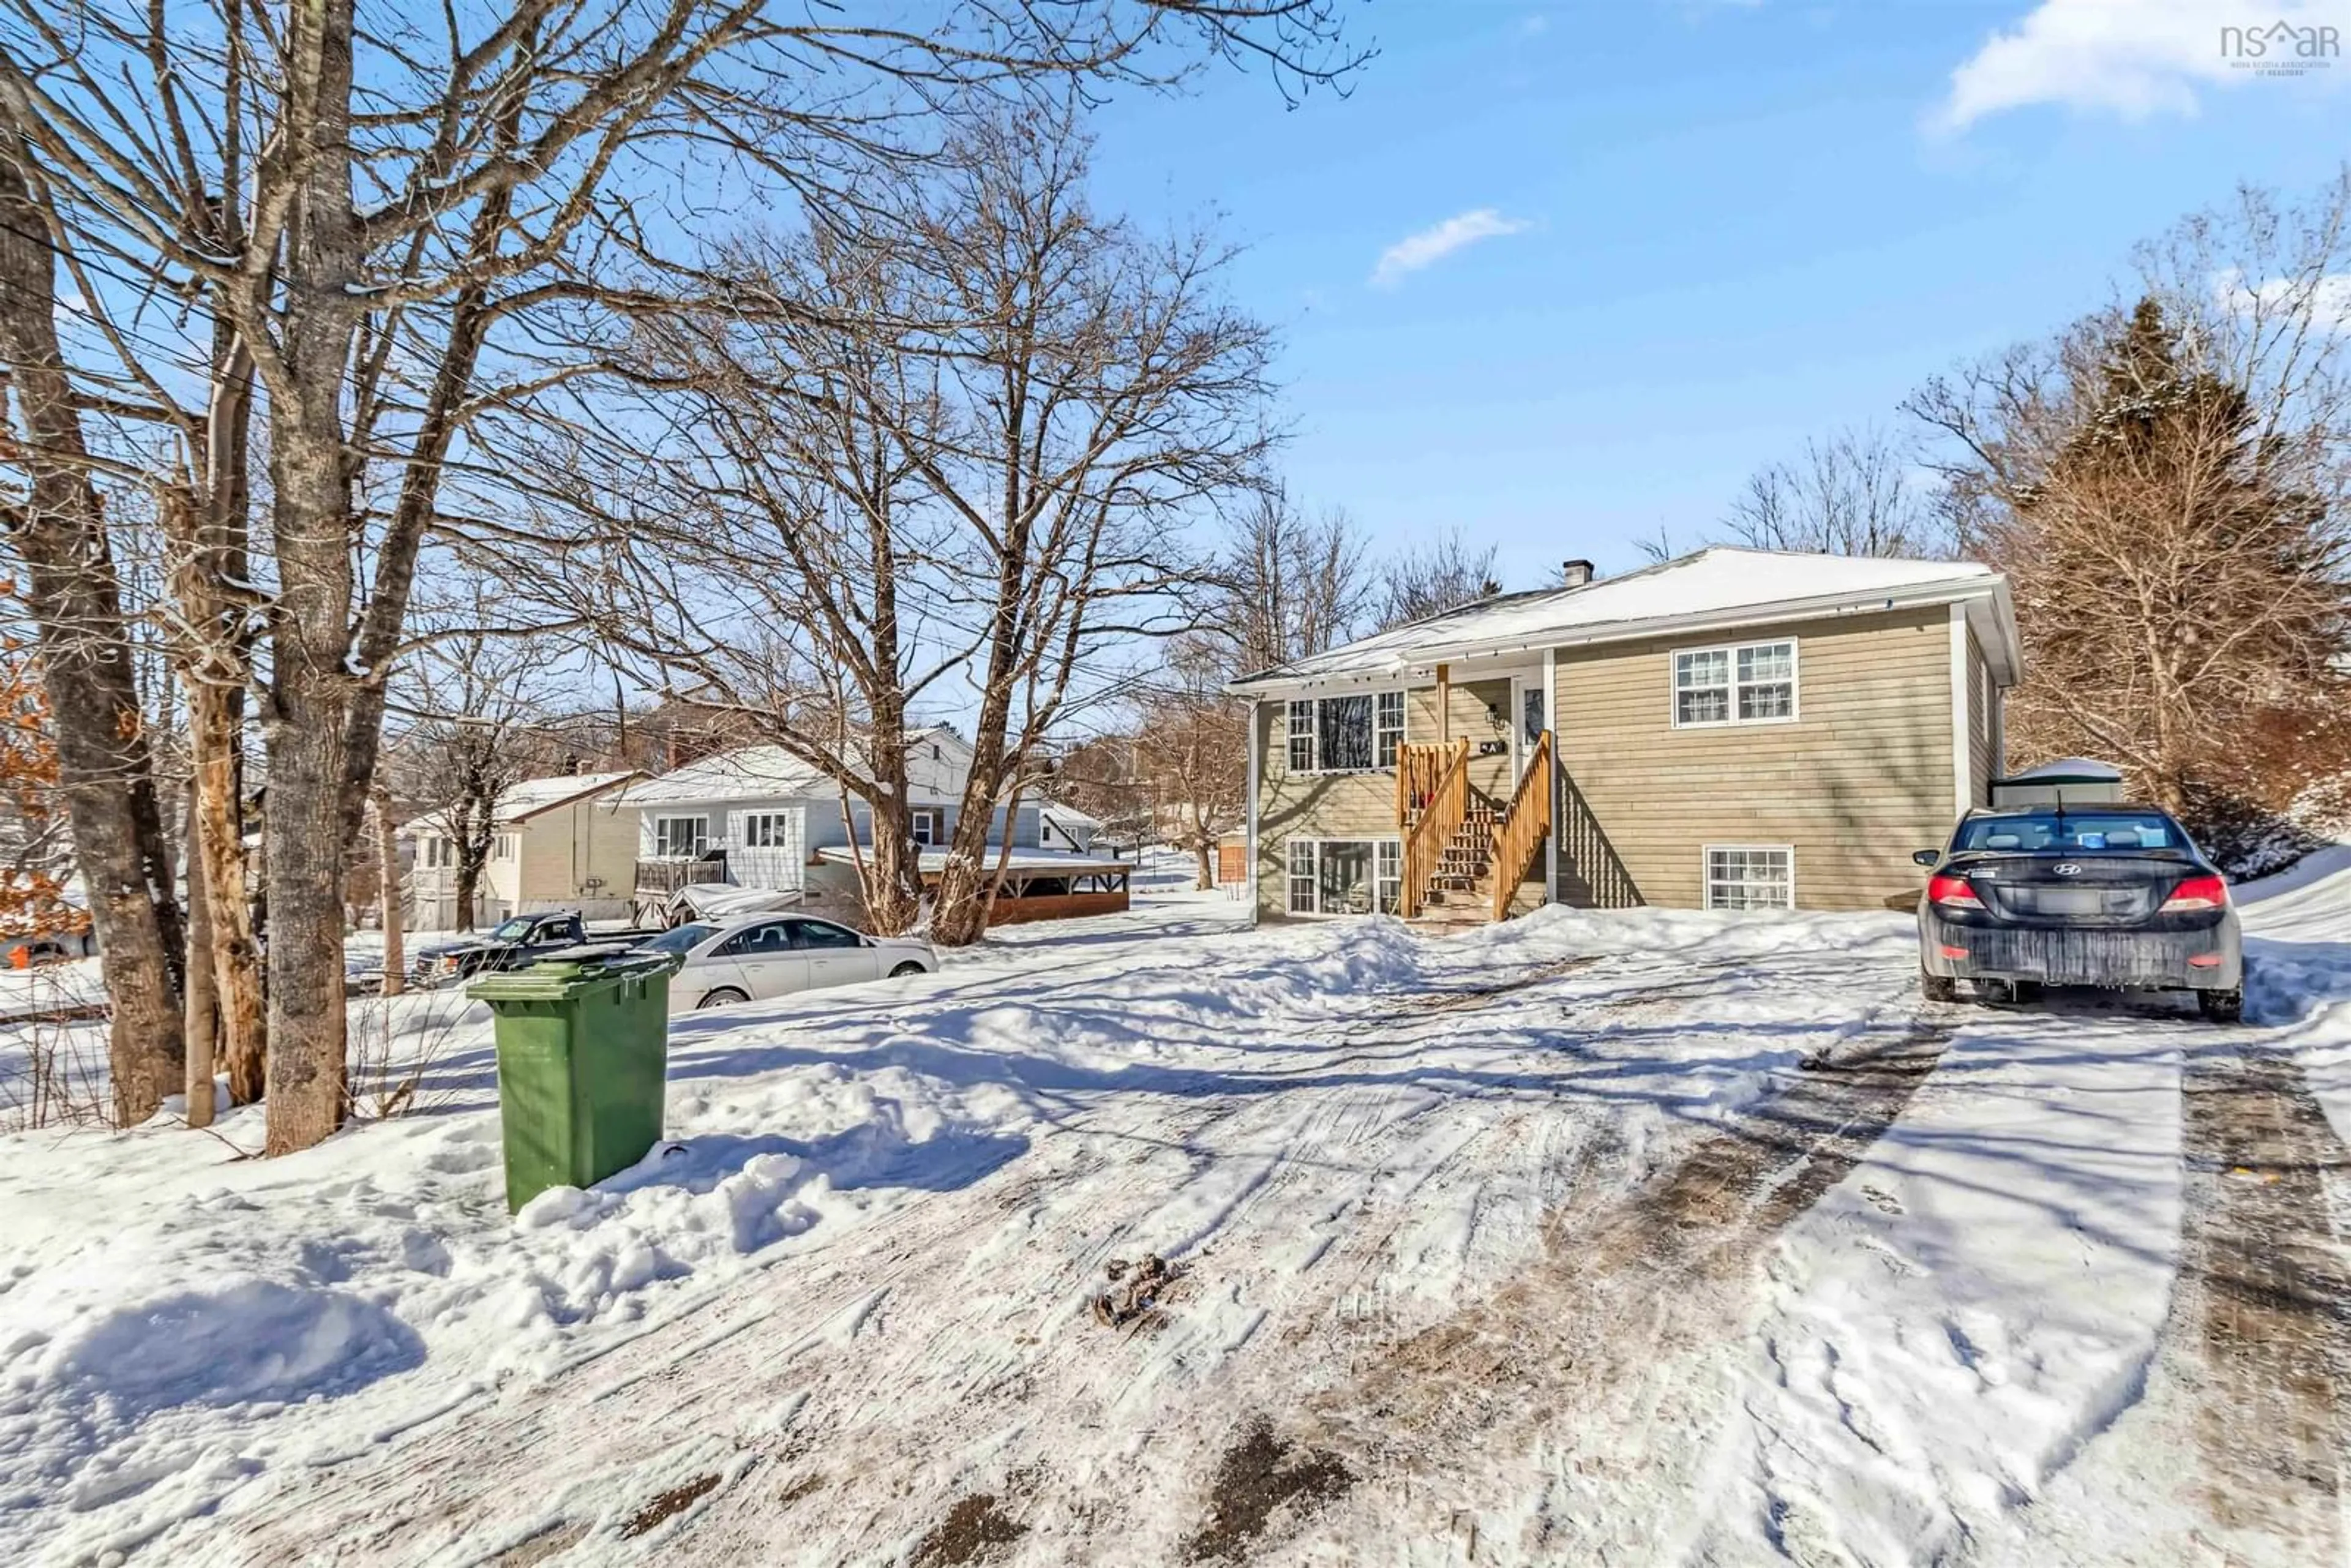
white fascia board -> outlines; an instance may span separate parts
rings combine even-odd
[[[1970,696],[1974,683],[1970,678],[1969,653],[1970,620],[1967,603],[1954,601],[1949,609],[1949,670],[1955,817],[1963,817],[1974,803],[1971,795],[1971,750]]]
[[[1587,646],[1693,632],[1703,632],[1984,601],[2004,602],[2008,594],[2004,579],[1991,575],[1947,580],[1860,594],[1846,593],[1555,629],[1514,636],[1506,642],[1488,640],[1383,653],[1379,664],[1301,675],[1272,675],[1228,685],[1228,693],[1270,696],[1344,685],[1391,685],[1420,666],[1522,656],[1531,662],[1548,649]]]

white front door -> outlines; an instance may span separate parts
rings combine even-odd
[[[1523,777],[1542,731],[1550,727],[1544,682],[1539,674],[1512,678],[1511,747],[1513,781]]]

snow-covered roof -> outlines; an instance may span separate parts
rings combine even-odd
[[[732,748],[632,785],[622,799],[625,804],[644,806],[750,800],[812,798],[838,800],[839,786],[822,771],[777,745],[762,744]],[[941,804],[960,798],[960,787],[942,790],[927,757],[909,755],[909,799],[918,805]],[[952,726],[941,724],[907,729],[905,739],[911,753],[928,744],[950,743],[958,754],[957,764],[970,748]]]
[[[1101,819],[1066,803],[1048,802],[1039,808],[1041,816],[1059,826],[1099,829],[1103,825]]]
[[[1974,562],[1856,557],[1711,547],[1656,566],[1580,585],[1499,595],[1236,680],[1235,690],[1299,684],[1333,676],[1395,674],[1428,661],[1536,651],[1545,646],[1613,640],[1687,627],[1728,626],[1860,610],[1992,597],[2004,581],[1988,567]]]
[[[625,769],[605,772],[561,775],[518,781],[507,787],[498,797],[494,821],[500,826],[517,825],[549,810],[585,799],[603,795],[639,775],[635,770]],[[404,833],[433,832],[447,835],[453,831],[447,807],[423,812],[402,828]],[[257,836],[247,836],[248,846],[258,843]]]
[[[787,798],[837,792],[819,769],[776,745],[754,745],[724,751],[632,785],[622,798],[628,805],[646,805],[777,797]]]
[[[498,797],[496,814],[499,822],[517,822],[548,810],[603,792],[637,776],[634,769],[624,769],[602,772],[556,776],[519,781],[507,787]]]

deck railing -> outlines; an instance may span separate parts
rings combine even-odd
[[[671,895],[688,885],[724,884],[729,878],[724,854],[716,856],[642,860],[635,862],[634,891],[640,894]]]
[[[1495,921],[1506,920],[1512,898],[1551,831],[1553,791],[1551,783],[1553,739],[1552,732],[1544,729],[1526,764],[1509,806],[1494,826],[1491,859]]]
[[[1399,745],[1395,770],[1395,819],[1399,828],[1410,826],[1414,813],[1432,798],[1456,754],[1468,747],[1467,739],[1441,744]]]
[[[1445,759],[1425,792],[1415,797],[1419,815],[1406,823],[1403,844],[1398,914],[1408,920],[1419,915],[1442,854],[1467,817],[1469,801],[1468,769],[1471,747],[1466,738],[1439,747],[1413,747],[1413,751],[1438,753]],[[1399,780],[1405,776],[1405,758],[1399,753]]]

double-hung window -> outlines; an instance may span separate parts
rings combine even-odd
[[[1287,909],[1296,915],[1354,915],[1394,912],[1399,906],[1401,887],[1401,841],[1395,839],[1326,840],[1293,838],[1287,844]]]
[[[1792,850],[1787,846],[1709,846],[1704,850],[1704,904],[1710,910],[1792,909]]]
[[[1405,732],[1405,695],[1401,690],[1377,693],[1374,737],[1375,766],[1382,769],[1395,768]]]
[[[1314,723],[1315,703],[1311,700],[1291,700],[1288,705],[1288,759],[1290,771],[1300,773],[1315,771],[1317,768]]]
[[[1293,773],[1367,771],[1395,768],[1405,728],[1405,698],[1402,690],[1379,693],[1293,700],[1287,704],[1286,738],[1289,770]]]
[[[1795,639],[1676,652],[1673,655],[1672,723],[1676,728],[1792,721],[1797,716],[1797,658]]]
[[[747,814],[743,820],[743,849],[790,848],[790,828],[789,812],[756,812]]]
[[[913,841],[919,846],[930,847],[937,843],[941,837],[939,831],[940,813],[933,808],[916,808],[912,812],[910,821]]]

